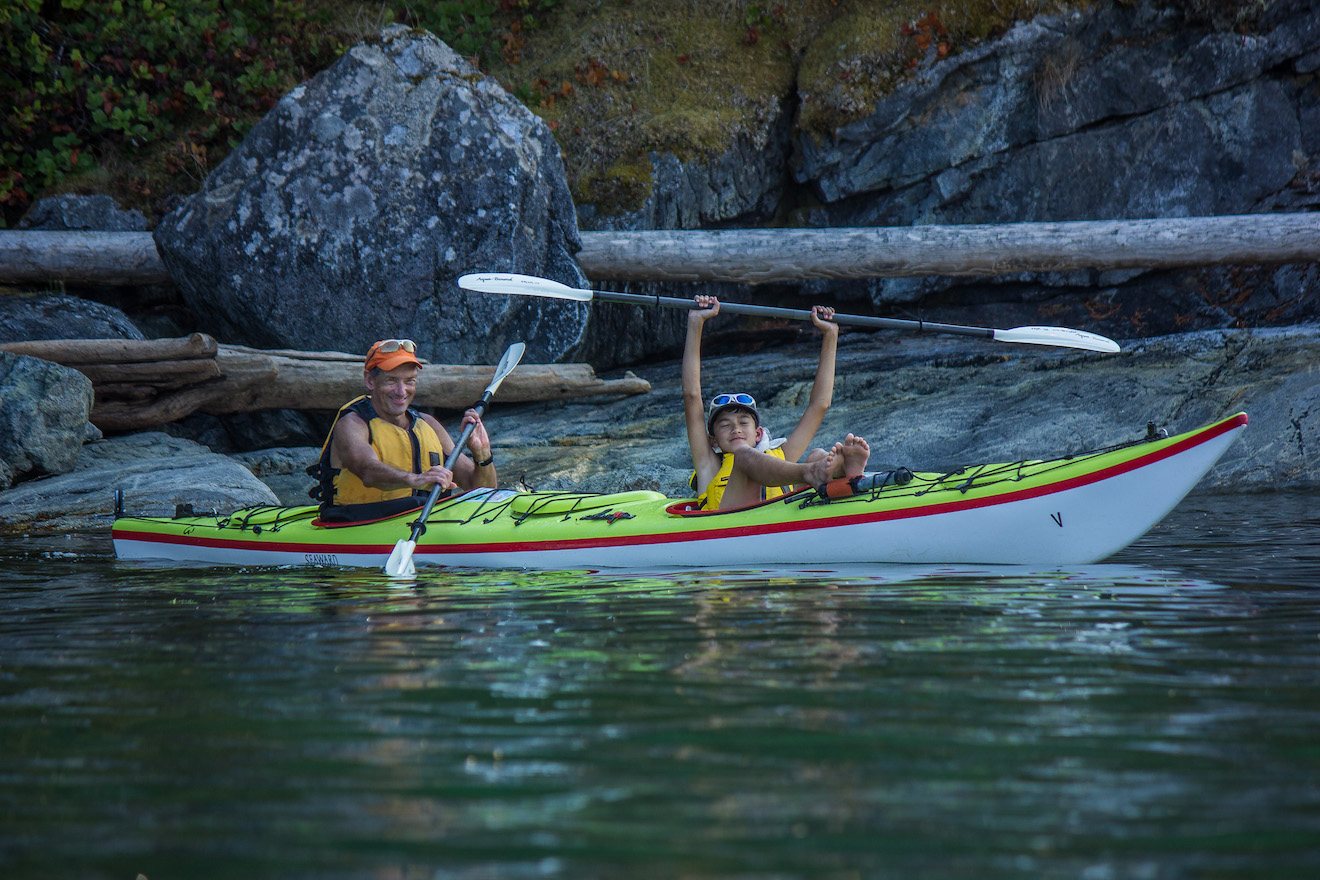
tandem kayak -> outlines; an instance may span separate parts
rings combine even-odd
[[[915,473],[909,480],[830,499],[809,488],[743,509],[699,512],[692,500],[675,500],[650,491],[601,494],[478,489],[435,504],[412,556],[416,564],[503,569],[583,569],[681,566],[734,568],[770,564],[837,563],[966,563],[1068,565],[1096,562],[1124,548],[1161,520],[1199,482],[1248,423],[1247,414],[1239,413],[1197,430],[1165,438],[1151,428],[1146,439],[1104,450],[1054,459],[978,465],[947,473]],[[377,521],[346,525],[321,523],[317,507],[261,507],[220,515],[167,518],[119,517],[113,524],[113,542],[119,558],[211,564],[383,567],[397,542],[408,537],[418,510]]]

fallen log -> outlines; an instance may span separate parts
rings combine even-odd
[[[278,372],[274,363],[254,359],[242,365],[234,365],[226,374],[217,358],[208,362],[214,369],[215,377],[183,387],[158,386],[154,398],[145,401],[135,396],[116,399],[116,392],[123,386],[118,383],[94,384],[94,406],[89,420],[104,432],[126,432],[155,427],[184,418],[200,410],[210,401],[218,397],[240,397],[252,389],[277,380]],[[76,364],[75,369],[84,369]],[[206,337],[214,345],[214,340]]]
[[[1063,271],[1079,269],[1156,269],[1232,264],[1310,263],[1320,261],[1320,223],[1312,212],[1178,218],[865,228],[596,231],[581,231],[583,247],[576,257],[586,276],[595,281],[717,281],[755,284],[821,278],[908,277],[939,275],[993,275],[1026,271]],[[48,232],[17,230],[0,232],[0,283],[155,284],[170,281],[149,232]]]
[[[225,348],[230,352],[270,356],[275,356],[298,360],[350,362],[361,364],[365,355],[338,351],[306,351],[290,349],[257,349],[234,344],[226,344]],[[422,364],[429,364],[428,360],[419,358]]]
[[[214,358],[217,351],[217,342],[207,334],[194,333],[186,337],[146,340],[114,339],[72,339],[11,342],[0,344],[0,349],[11,353],[31,356],[70,366],[82,364],[138,364],[151,362]]]
[[[334,410],[364,392],[362,355],[342,352],[266,351],[231,345],[218,345],[210,336],[196,333],[181,339],[141,340],[50,340],[4,343],[0,349],[54,361],[84,373],[92,381],[95,399],[91,422],[104,431],[128,431],[157,426],[199,411],[219,415],[268,409]],[[601,380],[588,364],[521,365],[501,384],[501,401],[531,402],[599,395],[629,395],[648,392],[651,384],[629,372],[621,379]],[[493,366],[425,364],[414,404],[427,408],[461,410],[476,400],[495,374]]]
[[[1320,220],[1314,212],[1163,219],[870,228],[700,230],[582,233],[583,246],[576,259],[590,279],[621,281],[716,281],[755,284],[819,278],[954,276],[987,276],[1028,271],[1154,269],[1233,264],[1303,263],[1320,261]]]
[[[196,412],[216,394],[233,394],[241,381],[236,379],[218,380],[161,395],[149,402],[104,400],[97,394],[89,421],[104,432],[125,432],[154,427],[182,419]],[[255,383],[263,381],[261,375],[248,375],[244,381]],[[274,378],[272,370],[265,378]]]
[[[113,232],[12,230],[0,232],[0,283],[45,285],[50,282],[61,282],[71,285],[107,286],[169,284],[173,282],[158,253],[151,232]]]
[[[85,375],[98,387],[104,384],[132,382],[157,386],[199,384],[208,380],[222,378],[221,368],[215,358],[200,359],[155,361],[144,363],[113,363],[105,364],[83,363],[68,365]]]
[[[215,395],[201,409],[206,412],[220,414],[267,409],[333,410],[365,392],[361,355],[344,355],[344,360],[314,360],[270,354],[237,346],[220,345],[217,360],[223,377],[242,376],[267,364],[275,371],[273,380]],[[530,402],[598,395],[628,395],[649,392],[650,383],[630,373],[616,380],[600,380],[588,364],[522,364],[503,381],[499,397],[506,402]],[[421,407],[457,410],[471,406],[494,376],[494,366],[454,365],[429,365],[422,369],[414,404]]]

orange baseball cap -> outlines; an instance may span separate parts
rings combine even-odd
[[[422,362],[415,356],[416,344],[410,339],[388,339],[376,342],[368,349],[364,369],[369,371],[375,368],[388,372],[407,364],[413,364],[422,370]]]

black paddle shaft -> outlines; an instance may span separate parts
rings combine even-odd
[[[417,520],[412,525],[412,530],[409,540],[415,543],[418,538],[425,530],[425,524],[434,505],[438,499],[441,491],[441,486],[437,483],[433,488]],[[465,426],[448,458],[445,463],[445,469],[452,471],[466,443],[475,429],[476,422]],[[484,414],[485,410],[493,395],[493,390],[488,389],[474,408],[479,418]]]
[[[915,320],[906,320],[854,315],[836,314],[833,319],[835,323],[874,328],[950,334],[993,339],[994,331],[990,329]],[[601,291],[593,291],[593,298],[611,302],[638,305],[648,305],[691,310],[701,308],[691,299]],[[773,317],[810,321],[811,311],[720,302],[720,312],[724,313],[764,317]]]

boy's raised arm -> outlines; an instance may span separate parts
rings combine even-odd
[[[719,313],[719,302],[714,297],[699,296],[695,299],[702,308],[689,311],[682,366],[682,386],[685,420],[690,450],[697,477],[697,492],[701,492],[718,471],[722,462],[709,445],[705,421],[705,403],[702,395],[700,358],[701,338],[705,320]]]
[[[817,305],[812,308],[812,322],[823,333],[822,347],[809,401],[805,410],[797,425],[789,435],[784,445],[785,458],[789,461],[797,461],[809,447],[831,405],[834,380],[839,327],[833,321],[834,309]]]

